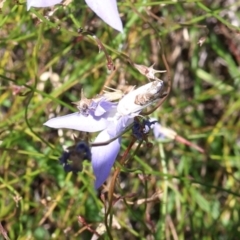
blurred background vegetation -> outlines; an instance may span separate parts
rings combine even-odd
[[[155,62],[155,69],[166,69],[160,55],[163,49],[171,71],[172,89],[169,96],[161,107],[152,115],[160,121],[162,125],[172,129],[182,136],[205,150],[204,154],[176,141],[157,141],[150,135],[153,146],[150,148],[143,143],[135,154],[136,144],[130,152],[135,155],[122,169],[114,193],[114,200],[111,213],[114,217],[113,225],[100,239],[110,239],[240,239],[240,118],[240,74],[239,70],[240,58],[240,1],[235,0],[169,1],[149,1],[133,0],[119,1],[118,6],[124,26],[124,33],[119,33],[109,27],[88,8],[83,0],[71,2],[68,6],[56,6],[55,8],[26,10],[26,3],[7,0],[1,3],[0,24],[0,223],[0,239],[22,240],[29,239],[91,239],[94,231],[104,222],[104,212],[103,195],[93,189],[94,178],[90,163],[84,163],[83,171],[77,175],[65,173],[58,161],[64,147],[72,146],[74,131],[50,129],[42,125],[48,118],[77,111],[71,103],[80,99],[80,91],[83,86],[86,96],[91,98],[100,92],[105,83],[110,87],[123,90],[130,85],[141,86],[149,81],[128,63],[128,57],[135,63],[151,66]],[[117,71],[111,72],[107,70],[105,57],[91,37],[77,33],[79,28],[90,31],[100,39],[113,59]],[[130,142],[130,131],[124,137],[119,159]],[[167,81],[167,74],[161,74],[160,78]]]

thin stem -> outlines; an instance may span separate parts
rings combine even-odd
[[[112,214],[110,214],[112,210],[113,200],[113,196],[115,183],[118,176],[120,172],[121,168],[119,167],[117,167],[112,178],[112,180],[110,184],[108,195],[108,202],[109,202],[107,211],[106,212],[105,223],[106,227],[109,237],[112,237],[110,231],[112,223]],[[127,158],[132,147],[136,140],[133,137],[128,147],[124,153],[120,161],[119,160],[120,165],[123,165]],[[108,216],[110,216],[109,220],[108,221]]]
[[[164,235],[166,228],[166,223],[167,207],[168,189],[168,176],[167,178],[168,173],[166,161],[166,158],[163,146],[164,145],[160,143],[159,146],[159,150],[161,161],[162,170],[163,176],[163,188],[162,186],[163,194],[162,203],[160,208],[161,216],[162,220],[158,224],[156,233],[157,235],[157,239],[165,239],[165,233]]]
[[[107,145],[117,139],[132,128],[133,124],[133,123],[129,125],[123,132],[119,134],[115,137],[110,139],[110,140],[103,142],[94,143],[90,143],[88,144],[92,147],[103,146]]]

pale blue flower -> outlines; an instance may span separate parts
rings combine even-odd
[[[169,128],[164,127],[158,122],[157,121],[155,118],[152,118],[149,120],[155,123],[151,125],[151,128],[153,131],[154,136],[156,140],[170,139],[173,140],[176,138],[177,134],[175,131]]]
[[[164,133],[163,128],[160,123],[157,122],[156,119],[151,119],[151,121],[155,121],[153,125],[151,127],[153,131],[154,136],[156,140],[161,140],[167,137],[166,136]]]
[[[121,32],[123,31],[122,21],[121,21],[118,10],[116,0],[85,0],[85,1],[89,8],[91,8],[95,13],[97,15],[104,21],[113,28]],[[37,8],[44,7],[49,7],[53,6],[62,2],[62,0],[27,0],[27,10],[28,10],[32,7],[39,7]]]
[[[93,146],[91,149],[91,161],[93,169],[96,179],[95,184],[95,188],[99,188],[106,180],[110,173],[112,167],[115,161],[117,156],[120,149],[120,145],[121,137],[117,137],[125,130],[124,129],[128,126],[133,122],[133,116],[119,116],[117,113],[117,105],[118,104],[106,101],[104,98],[99,101],[95,102],[93,101],[89,108],[87,114],[82,114],[78,112],[71,114],[59,117],[53,118],[47,121],[44,125],[49,127],[56,128],[61,128],[72,129],[87,132],[96,132],[101,131],[93,143],[103,143],[108,141],[116,137],[117,139],[105,145],[99,146]]]
[[[90,100],[85,98],[82,93],[82,100],[77,104],[81,112],[77,112],[72,114],[67,115],[50,119],[44,125],[54,128],[64,128],[77,130],[87,132],[96,132],[101,131],[93,143],[96,145],[91,148],[91,162],[96,179],[95,184],[95,188],[99,188],[106,180],[109,175],[120,149],[121,135],[128,126],[133,123],[135,116],[138,116],[141,111],[152,103],[158,100],[158,95],[163,85],[163,83],[159,81],[155,81],[144,85],[134,90],[127,94],[117,103],[107,101],[105,97],[101,97]],[[137,126],[135,130],[136,137],[142,134],[141,129]],[[143,124],[146,125],[146,132],[150,128],[153,123]],[[96,143],[106,143],[100,145]]]

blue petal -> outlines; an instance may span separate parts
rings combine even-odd
[[[116,122],[112,122],[112,123],[108,125],[107,130],[109,135],[113,138],[117,136],[123,132],[133,121],[133,116],[126,115],[121,117],[117,120],[114,121]]]
[[[97,116],[101,116],[105,113],[108,112],[109,114],[111,113],[115,114],[117,109],[117,103],[110,102],[105,100],[101,100],[98,104],[94,111],[93,112],[94,115]]]
[[[163,131],[160,130],[162,130],[162,126],[157,122],[155,123],[150,127],[154,130],[153,131],[155,139],[160,139],[158,140],[163,139],[167,136],[165,136]]]
[[[109,125],[109,121],[107,119],[108,116],[107,113],[103,115],[100,117],[96,117],[91,115],[85,116],[77,112],[71,114],[59,117],[53,118],[44,123],[44,125],[49,127],[58,129],[61,128],[71,129],[80,131],[91,132],[96,132],[100,131],[104,129]]]
[[[87,4],[99,17],[113,28],[121,32],[123,31],[122,21],[121,20],[118,11],[117,4],[116,0],[85,0],[85,1]]]
[[[112,167],[115,161],[120,149],[120,137],[107,145],[95,147],[92,147],[92,165],[93,169],[96,179],[95,184],[95,188],[97,189],[105,182],[109,175]],[[103,142],[107,141],[111,139],[110,135],[108,134],[106,130],[103,130],[97,137],[94,142],[96,143]]]
[[[27,10],[28,10],[32,7],[48,7],[53,6],[62,2],[62,0],[27,0]]]

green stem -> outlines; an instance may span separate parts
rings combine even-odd
[[[163,189],[163,197],[161,203],[160,211],[161,221],[158,222],[156,234],[157,239],[165,239],[166,224],[167,208],[168,190],[168,179],[167,175],[168,173],[166,159],[164,150],[163,145],[161,142],[159,145],[159,150],[161,161],[162,170],[163,176],[162,191]]]

